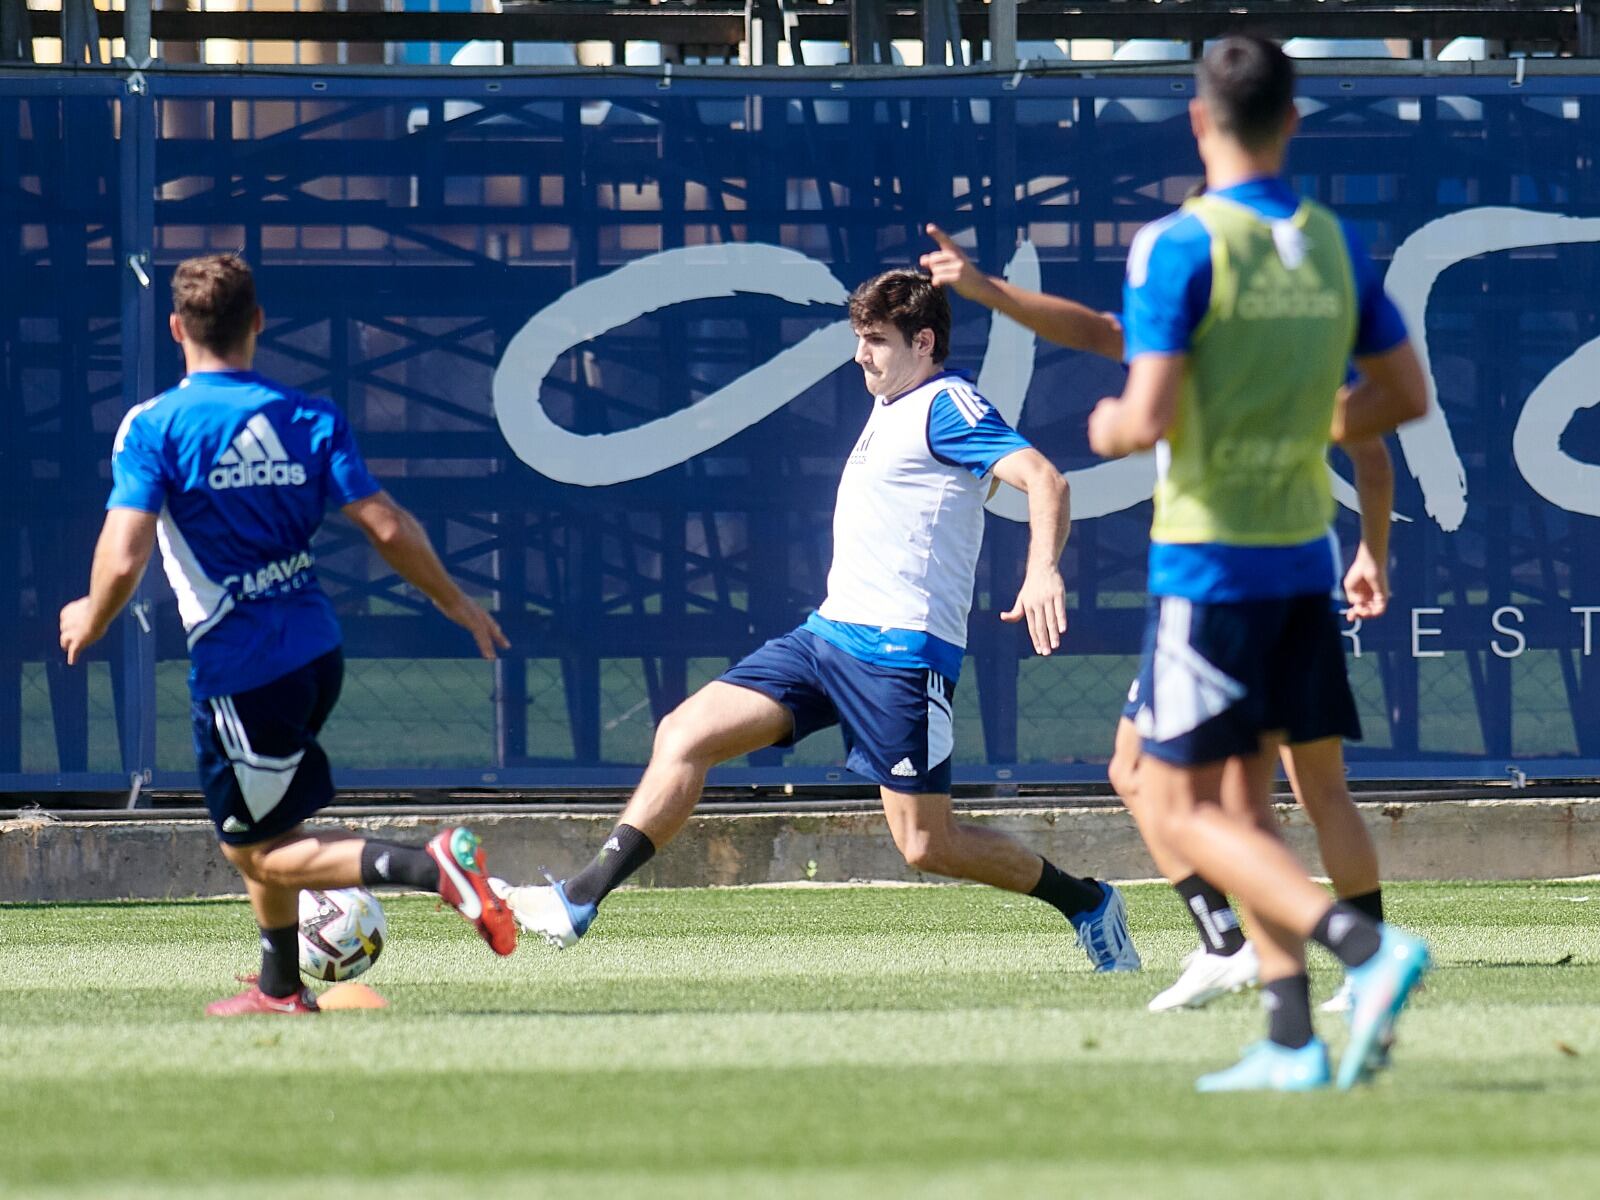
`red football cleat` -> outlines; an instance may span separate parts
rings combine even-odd
[[[314,996],[309,990],[303,989],[286,997],[272,997],[262,992],[257,983],[253,982],[246,990],[236,995],[216,1001],[206,1006],[205,1015],[216,1017],[228,1017],[262,1014],[303,1015],[318,1013],[319,1009]]]
[[[477,930],[494,952],[502,956],[509,956],[516,947],[516,926],[511,914],[488,886],[480,838],[465,827],[455,827],[441,832],[427,844],[426,851],[440,867],[440,897],[456,908]]]

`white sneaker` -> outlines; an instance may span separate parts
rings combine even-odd
[[[491,877],[488,881],[491,890],[510,910],[521,928],[540,936],[554,948],[563,949],[574,945],[586,932],[595,915],[597,905],[574,905],[567,899],[562,883],[553,881],[550,885],[513,886],[500,879]]]
[[[1327,1000],[1319,1006],[1319,1011],[1328,1014],[1347,1014],[1352,1008],[1352,987],[1348,973],[1338,990]]]
[[[1236,992],[1255,985],[1259,978],[1259,960],[1254,946],[1247,942],[1243,949],[1230,956],[1222,956],[1199,949],[1184,959],[1184,970],[1175,983],[1150,1001],[1148,1008],[1152,1013],[1187,1008],[1200,1008],[1221,995]]]

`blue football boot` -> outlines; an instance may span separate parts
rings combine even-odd
[[[1104,895],[1097,908],[1069,918],[1077,931],[1078,940],[1097,972],[1139,971],[1142,965],[1140,957],[1132,942],[1127,923],[1125,906],[1120,891],[1107,883],[1097,882]]]
[[[1420,938],[1388,925],[1379,925],[1382,941],[1376,954],[1366,962],[1347,972],[1351,992],[1350,1040],[1338,1067],[1338,1087],[1348,1090],[1386,1064],[1396,1020],[1431,962],[1428,948]]]
[[[1196,1083],[1197,1090],[1204,1093],[1215,1092],[1264,1090],[1296,1092],[1317,1090],[1328,1086],[1331,1078],[1327,1048],[1320,1038],[1314,1038],[1303,1047],[1292,1049],[1265,1040],[1248,1047],[1239,1062],[1228,1069],[1203,1076]]]

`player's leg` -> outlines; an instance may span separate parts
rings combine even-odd
[[[231,696],[210,697],[195,701],[192,712],[195,749],[206,800],[224,855],[244,879],[261,929],[262,967],[253,991],[212,1006],[218,1016],[241,1011],[288,1011],[279,1006],[251,1009],[250,1004],[296,996],[301,992],[297,964],[299,890],[365,885],[402,885],[436,892],[459,909],[498,953],[510,954],[516,941],[510,916],[488,890],[476,837],[463,828],[445,830],[426,848],[382,843],[339,832],[308,833],[301,823],[328,805],[335,795],[328,758],[316,737],[338,698],[343,660],[336,650],[261,687]]]
[[[1121,896],[1108,884],[1067,874],[1004,831],[956,821],[949,794],[912,794],[883,787],[879,788],[892,837],[908,865],[922,872],[978,882],[1040,899],[1056,908],[1073,924],[1097,970],[1136,970],[1140,962],[1128,934]]]
[[[779,743],[789,744],[833,721],[832,710],[816,689],[809,643],[796,632],[771,641],[686,700],[658,724],[651,757],[640,782],[593,861],[568,880],[518,887],[494,883],[521,925],[560,949],[574,944],[588,930],[601,902],[679,832],[699,802],[708,769],[722,762]]]
[[[1148,1009],[1155,1012],[1202,1007],[1215,998],[1253,985],[1257,979],[1257,959],[1226,896],[1199,876],[1161,841],[1158,817],[1138,794],[1138,770],[1141,740],[1134,722],[1139,685],[1136,681],[1116,730],[1113,756],[1108,768],[1109,781],[1135,822],[1158,870],[1173,885],[1196,927],[1200,944],[1185,958],[1179,979],[1151,999]]]
[[[1206,878],[1231,893],[1288,941],[1312,937],[1331,951],[1352,973],[1356,996],[1350,1046],[1340,1067],[1340,1086],[1349,1086],[1362,1073],[1386,1023],[1392,1021],[1427,965],[1427,950],[1418,940],[1380,926],[1346,903],[1332,901],[1306,874],[1273,827],[1243,818],[1207,801],[1221,796],[1221,771],[1213,766],[1218,757],[1262,758],[1259,729],[1282,716],[1292,741],[1306,726],[1310,709],[1325,706],[1335,693],[1312,696],[1307,687],[1313,664],[1304,651],[1307,644],[1339,636],[1324,600],[1309,596],[1282,601],[1197,606],[1164,598],[1159,614],[1154,699],[1172,704],[1167,714],[1156,704],[1140,773],[1141,791],[1151,793],[1171,844]],[[1251,767],[1246,781],[1254,804],[1264,804],[1271,764],[1263,762]]]

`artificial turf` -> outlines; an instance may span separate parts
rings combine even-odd
[[[1394,886],[1387,892],[1391,917],[1429,937],[1439,965],[1404,1022],[1394,1068],[1371,1089],[1304,1096],[1195,1096],[1194,1076],[1227,1063],[1262,1027],[1254,999],[1232,996],[1203,1012],[1148,1015],[1144,1002],[1175,975],[1193,931],[1167,890],[1130,887],[1132,928],[1148,967],[1142,975],[1094,976],[1054,911],[1025,899],[973,887],[621,891],[580,946],[560,954],[528,941],[511,960],[496,960],[458,918],[419,898],[387,898],[390,944],[366,980],[393,1002],[387,1011],[206,1021],[199,1009],[251,966],[256,943],[242,902],[0,906],[0,1195],[33,1197],[304,1196],[1074,1196],[1595,1196],[1600,1187],[1600,883]],[[1337,977],[1326,957],[1312,961],[1317,999],[1331,993]],[[1338,1019],[1322,1018],[1336,1054],[1343,1042]]]

